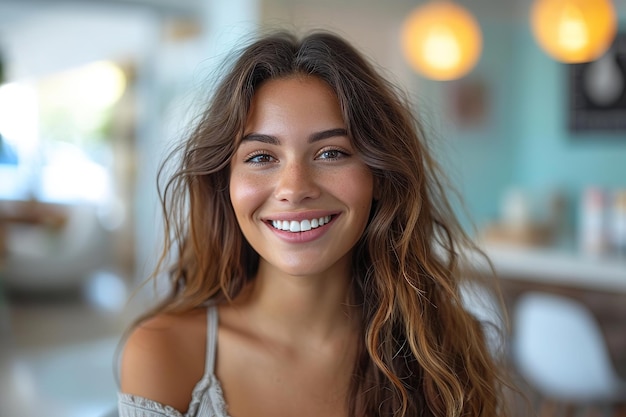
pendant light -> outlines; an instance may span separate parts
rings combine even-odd
[[[533,33],[538,43],[545,52],[556,60],[566,63],[579,63],[592,61],[601,56],[609,47],[616,35],[617,27],[617,20],[615,11],[611,0],[535,0],[531,12],[531,25]]]
[[[401,35],[402,50],[406,59],[413,69],[431,79],[438,80],[450,80],[460,78],[469,72],[476,64],[480,56],[482,48],[482,36],[480,28],[475,18],[465,9],[459,5],[447,0],[435,0],[419,6],[410,13],[403,25]]]

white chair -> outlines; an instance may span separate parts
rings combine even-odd
[[[44,225],[17,224],[8,228],[7,251],[2,267],[2,280],[6,288],[26,292],[38,291],[43,292],[80,288],[94,271],[105,269],[111,265],[113,252],[110,232],[103,227],[98,214],[99,207],[93,204],[84,203],[65,206],[68,218],[66,224],[59,230],[52,230]]]
[[[581,303],[572,299],[546,293],[531,292],[521,296],[514,310],[512,354],[520,375],[543,395],[556,399],[572,402],[617,401],[626,399],[626,383],[617,376],[610,358],[606,344],[597,323],[589,310]]]

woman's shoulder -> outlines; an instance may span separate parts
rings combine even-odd
[[[130,333],[126,341],[121,357],[120,383],[122,392],[156,401],[162,404],[169,405],[183,412],[187,410],[193,389],[203,375],[206,347],[206,309],[198,309],[182,314],[159,314],[141,322]]]

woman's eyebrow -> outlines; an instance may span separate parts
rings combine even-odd
[[[331,129],[319,132],[314,133],[309,136],[308,142],[311,143],[321,140],[333,137],[340,136],[347,136],[347,130],[343,128],[334,128],[336,129]]]
[[[342,136],[347,136],[347,130],[343,128],[336,128],[313,133],[309,137],[307,142],[310,143],[333,137]],[[256,141],[268,144],[275,145],[280,145],[281,143],[279,139],[275,136],[271,135],[255,133],[251,133],[246,135],[242,138],[241,142],[245,142]]]
[[[270,135],[254,133],[251,133],[244,136],[241,141],[242,143],[244,142],[257,141],[269,144],[276,145],[280,145],[280,142],[278,138],[274,136]]]

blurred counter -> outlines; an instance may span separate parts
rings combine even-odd
[[[525,246],[500,245],[488,245],[483,248],[493,264],[497,275],[503,279],[527,280],[535,283],[571,286],[585,289],[626,293],[626,259],[614,257],[589,257],[567,249],[526,247]]]

